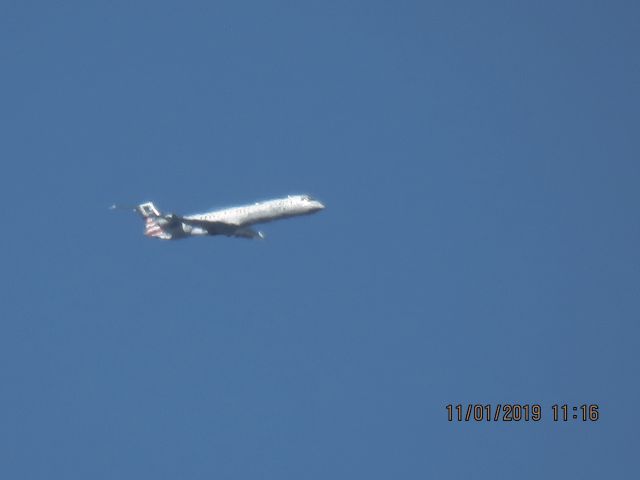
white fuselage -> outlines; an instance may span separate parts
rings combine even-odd
[[[318,211],[324,209],[324,205],[318,201],[306,195],[295,195],[284,198],[257,202],[251,205],[240,206],[198,214],[185,216],[186,219],[201,220],[215,222],[222,222],[240,227],[269,222],[275,220],[294,216],[310,214]]]

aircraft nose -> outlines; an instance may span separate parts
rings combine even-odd
[[[317,210],[321,210],[325,209],[325,205],[320,202],[316,200],[315,202],[314,200],[314,205]]]

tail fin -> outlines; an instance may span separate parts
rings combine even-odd
[[[144,218],[153,218],[161,216],[159,211],[152,202],[147,202],[139,205],[134,209]]]
[[[171,239],[173,235],[164,229],[166,225],[167,221],[165,218],[161,218],[161,213],[152,202],[147,202],[139,205],[134,209],[145,219],[145,230],[144,234],[149,237],[153,237],[163,239]]]
[[[144,235],[151,237],[159,238],[165,240],[172,238],[172,234],[164,230],[155,217],[147,217],[145,221],[145,230]]]
[[[172,234],[164,229],[163,226],[167,224],[167,219],[162,217],[160,212],[152,202],[146,202],[134,207],[125,207],[117,205],[113,205],[109,208],[113,210],[118,209],[132,210],[138,213],[145,221],[145,235],[167,240],[173,238]]]

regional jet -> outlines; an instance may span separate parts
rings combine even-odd
[[[145,221],[145,236],[166,240],[172,240],[186,238],[192,236],[220,235],[252,239],[263,239],[264,235],[261,231],[253,230],[253,225],[290,217],[311,214],[319,211],[325,208],[323,204],[307,195],[291,195],[285,198],[269,200],[252,204],[197,214],[182,216],[172,213],[162,214],[152,202],[143,203],[133,208]],[[119,208],[113,204],[112,209]]]

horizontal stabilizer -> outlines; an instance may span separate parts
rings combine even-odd
[[[135,209],[139,214],[145,218],[152,217],[159,217],[160,215],[159,211],[152,202],[147,202],[141,204]]]

